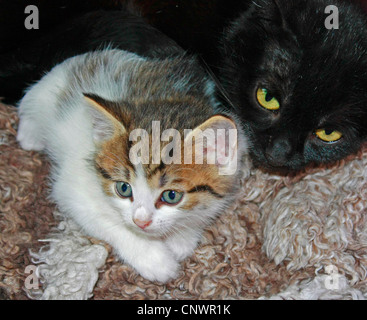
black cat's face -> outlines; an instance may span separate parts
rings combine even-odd
[[[221,78],[224,87],[236,113],[243,121],[244,127],[250,141],[251,154],[256,165],[272,170],[280,171],[298,170],[310,163],[325,163],[341,159],[359,149],[367,135],[367,26],[362,15],[347,4],[337,1],[339,10],[339,29],[330,30],[325,27],[325,19],[329,16],[324,13],[327,2],[322,0],[259,0],[228,29],[223,43],[224,66]]]

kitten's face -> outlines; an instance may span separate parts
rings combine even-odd
[[[111,176],[104,175],[102,182],[105,192],[110,198],[114,206],[126,225],[138,232],[158,237],[162,237],[171,235],[187,228],[194,229],[204,226],[211,221],[225,201],[228,191],[227,187],[218,183],[215,172],[209,174],[207,169],[198,173],[198,168],[172,165],[166,167],[158,165],[141,165],[136,167],[131,165],[126,166],[121,163],[110,164],[106,153],[98,158],[98,162],[104,173],[109,172]]]
[[[365,140],[367,133],[367,28],[362,16],[348,6],[338,3],[340,18],[340,26],[338,30],[329,30],[324,26],[327,15],[323,12],[328,3],[319,0],[311,1],[277,1],[279,7],[272,0],[261,0],[255,5],[233,25],[224,41],[225,53],[224,69],[222,79],[236,113],[242,118],[245,130],[249,138],[252,157],[255,164],[273,170],[297,170],[312,162],[321,163],[338,160],[356,151]]]
[[[230,161],[225,164],[208,164],[205,159],[202,164],[195,163],[196,151],[192,154],[193,164],[185,164],[185,147],[189,140],[193,151],[201,139],[190,139],[190,135],[179,134],[180,140],[178,158],[174,156],[177,149],[171,153],[167,147],[171,142],[163,141],[159,143],[159,151],[162,156],[157,163],[152,158],[158,149],[153,149],[153,128],[146,119],[139,124],[135,123],[140,116],[125,116],[129,112],[116,104],[109,107],[105,101],[102,105],[89,98],[89,104],[94,105],[94,133],[98,146],[98,151],[94,159],[94,165],[103,189],[119,217],[123,220],[124,224],[137,232],[156,237],[162,237],[180,233],[183,229],[199,230],[208,224],[220,212],[227,206],[239,187],[240,169],[236,170],[228,174],[223,175],[219,169],[226,169],[241,161],[241,155],[237,155],[237,138],[233,144],[227,138],[225,142],[218,142],[214,151],[218,155],[228,154]],[[147,164],[143,163],[136,163],[130,152],[139,145],[140,138],[135,142],[130,141],[132,132],[138,129],[143,129],[148,135],[149,160]],[[234,122],[225,116],[215,115],[192,129],[193,135],[197,129],[219,128],[227,130],[236,128]],[[210,144],[204,148],[204,159],[213,151]],[[165,149],[175,162],[170,164],[164,159]],[[166,124],[170,122],[169,117],[177,120],[177,115],[167,115]],[[117,115],[117,110],[122,110],[123,117]],[[177,108],[173,105],[166,110],[172,110]],[[139,104],[132,109],[140,109]]]

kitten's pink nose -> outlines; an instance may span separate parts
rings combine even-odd
[[[149,221],[142,221],[138,219],[135,219],[133,220],[136,225],[140,228],[144,230],[146,228],[150,225],[151,225],[152,221],[151,220]]]

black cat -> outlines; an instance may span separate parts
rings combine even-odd
[[[251,142],[251,151],[254,162],[263,167],[274,169],[299,169],[311,162],[322,163],[341,159],[359,149],[367,137],[367,25],[365,16],[362,12],[349,3],[341,1],[332,1],[339,11],[339,29],[328,29],[325,25],[326,18],[325,9],[331,2],[325,0],[257,0],[226,29],[221,45],[221,55],[219,77],[231,103],[231,107],[241,118]]]

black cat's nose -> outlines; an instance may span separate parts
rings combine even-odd
[[[279,138],[269,142],[269,144],[266,149],[265,154],[266,157],[269,162],[270,165],[277,167],[286,165],[290,157],[292,150],[292,146],[289,140],[283,138]]]

